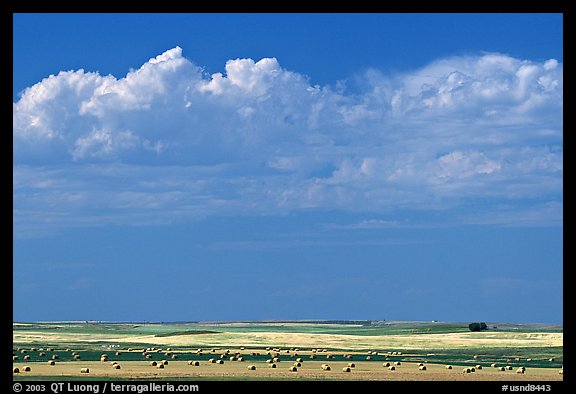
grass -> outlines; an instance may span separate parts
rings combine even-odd
[[[178,324],[46,323],[13,324],[13,348],[25,347],[32,360],[23,360],[24,354],[16,352],[20,360],[13,361],[15,365],[22,365],[26,362],[44,364],[52,354],[59,354],[59,362],[68,362],[73,366],[88,362],[98,361],[101,354],[108,353],[110,361],[144,362],[141,350],[153,346],[164,348],[170,347],[179,354],[179,361],[194,360],[205,362],[216,354],[205,353],[201,356],[194,354],[197,348],[238,349],[244,345],[245,366],[250,362],[263,363],[270,357],[263,349],[268,346],[286,348],[299,347],[305,361],[313,348],[327,349],[335,356],[330,362],[360,362],[367,366],[381,366],[387,351],[402,351],[402,356],[390,356],[387,361],[409,363],[425,362],[429,365],[472,365],[480,364],[487,368],[493,363],[515,367],[523,365],[529,368],[561,368],[563,361],[562,330],[559,326],[523,325],[509,325],[498,323],[499,328],[475,333],[469,331],[466,323],[392,322],[381,325],[287,323],[252,323],[236,324],[212,324],[182,323]],[[40,350],[30,351],[30,347],[41,348],[53,347],[54,351],[40,357]],[[152,353],[152,358],[145,361],[171,359],[163,353]],[[379,351],[380,355],[373,355],[371,361],[365,361],[366,351]],[[109,344],[121,347],[122,354],[115,357],[116,347],[108,349]],[[258,348],[262,353],[258,356],[251,356],[251,350]],[[353,360],[344,359],[343,353],[354,353]],[[80,360],[73,360],[72,351],[80,353]],[[282,359],[293,360],[289,355],[281,354]],[[139,351],[127,352],[128,347]],[[84,377],[91,380],[97,376]],[[323,355],[319,355],[317,360],[322,360]]]

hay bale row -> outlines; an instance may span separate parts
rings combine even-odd
[[[199,366],[200,365],[199,361],[190,361],[189,360],[188,365],[196,366]]]

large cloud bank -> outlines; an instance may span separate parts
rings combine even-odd
[[[283,69],[276,58],[228,60],[223,73],[208,74],[183,56],[178,46],[152,59],[122,78],[80,70],[59,72],[24,90],[13,108],[15,227],[35,226],[40,221],[61,223],[151,220],[163,211],[163,220],[215,213],[277,214],[291,210],[315,208],[386,213],[399,209],[470,212],[466,207],[475,207],[475,214],[465,214],[467,221],[482,223],[562,221],[562,128],[563,64],[555,60],[531,61],[496,53],[446,58],[403,74],[385,75],[374,69],[356,77],[354,89],[341,80],[332,87],[313,86],[305,75]]]

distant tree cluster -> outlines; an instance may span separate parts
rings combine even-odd
[[[470,331],[481,331],[487,329],[487,325],[483,322],[472,322],[474,323],[470,323],[469,326]]]

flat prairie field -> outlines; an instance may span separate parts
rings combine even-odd
[[[563,380],[563,334],[560,326],[498,324],[498,328],[472,333],[464,323],[391,322],[375,326],[370,324],[258,323],[195,323],[165,324],[113,323],[13,323],[13,379],[114,379],[163,380],[168,379],[219,380],[304,380],[493,381],[542,381]]]

